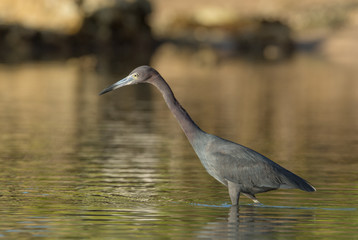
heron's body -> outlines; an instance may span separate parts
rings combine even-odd
[[[296,188],[310,192],[315,191],[315,188],[303,179],[262,155],[249,148],[207,133],[201,130],[190,117],[175,98],[169,86],[156,70],[148,66],[143,66],[135,69],[129,76],[107,88],[100,93],[100,95],[123,86],[133,84],[145,82],[150,83],[157,87],[163,95],[165,101],[180,125],[207,172],[217,180],[228,187],[231,200],[233,205],[237,205],[241,193],[252,199],[255,203],[259,203],[254,194],[282,188],[285,189]]]

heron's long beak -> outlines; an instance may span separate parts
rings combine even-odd
[[[99,95],[102,95],[106,93],[119,88],[127,85],[132,84],[130,83],[134,80],[132,76],[127,76],[127,77],[121,80],[106,88],[99,93]]]

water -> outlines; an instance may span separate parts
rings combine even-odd
[[[130,86],[99,98],[98,92],[130,71],[129,66],[117,75],[94,72],[73,61],[65,63],[31,63],[14,66],[0,66],[0,215],[0,238],[9,239],[59,238],[80,239],[123,239],[135,237],[157,239],[237,238],[254,239],[358,239],[358,160],[358,85],[356,68],[336,65],[310,56],[299,56],[286,63],[266,65],[244,63],[233,59],[221,62],[214,66],[200,65],[186,55],[168,51],[154,56],[152,62],[169,82],[181,103],[201,127],[207,131],[251,147],[310,181],[319,190],[314,193],[291,190],[274,191],[256,196],[264,205],[256,206],[247,198],[241,197],[239,210],[231,207],[227,190],[206,173],[156,89],[145,85]]]

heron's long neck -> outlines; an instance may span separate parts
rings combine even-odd
[[[188,139],[191,143],[195,136],[204,132],[198,127],[185,110],[176,99],[171,89],[165,80],[160,76],[158,76],[155,80],[150,82],[151,83],[159,89],[159,90],[162,94],[166,103],[173,114],[179,123],[181,127]]]

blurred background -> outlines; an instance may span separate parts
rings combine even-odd
[[[180,238],[244,235],[252,237],[326,239],[357,237],[358,219],[356,207],[358,203],[358,62],[358,0],[249,1],[237,0],[193,0],[189,1],[141,0],[0,0],[0,214],[0,237],[85,237],[140,236],[168,237],[173,234]],[[277,208],[252,208],[244,197],[236,225],[226,226],[229,200],[226,189],[207,174],[156,89],[146,85],[131,86],[100,97],[98,93],[105,87],[124,77],[134,68],[143,64],[155,67],[170,84],[177,98],[202,129],[254,149],[308,180],[319,190],[313,194],[296,191],[276,191],[258,196],[260,201]],[[280,206],[304,206],[294,210]]]
[[[354,64],[354,58],[357,54],[355,36],[358,19],[357,1],[353,0],[338,1],[332,0],[327,1],[321,0],[291,2],[276,0],[268,2],[264,1],[227,1],[223,3],[216,0],[168,3],[160,0],[133,0],[129,1],[109,0],[30,0],[25,2],[18,0],[4,0],[0,2],[1,36],[0,44],[1,48],[0,59],[2,63],[19,63],[27,61],[70,59],[85,56],[92,56],[97,61],[102,58],[115,58],[110,63],[117,65],[113,61],[129,58],[140,63],[148,63],[156,52],[165,45],[174,45],[194,54],[205,64],[214,64],[218,61],[230,57],[237,57],[245,59],[270,61],[279,60],[286,60],[298,52],[317,52],[326,59],[345,64]],[[130,55],[134,48],[142,54]]]

